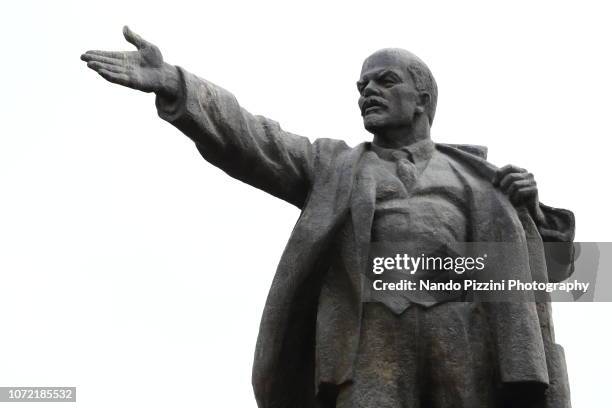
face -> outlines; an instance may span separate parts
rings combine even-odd
[[[360,97],[358,102],[365,128],[372,133],[378,133],[387,129],[408,126],[412,123],[416,113],[423,113],[423,108],[420,102],[421,97],[415,87],[411,76],[407,68],[410,61],[406,55],[389,50],[383,50],[372,55],[365,61],[362,68],[361,77],[357,84]]]

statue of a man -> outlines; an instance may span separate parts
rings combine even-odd
[[[365,60],[358,84],[360,110],[365,128],[374,135],[373,140],[351,148],[341,140],[321,139],[314,141],[282,130],[275,121],[246,112],[228,91],[164,61],[159,49],[125,27],[124,37],[138,49],[130,52],[89,51],[80,57],[105,80],[145,92],[155,92],[158,114],[192,139],[205,159],[232,176],[297,206],[302,211],[277,269],[262,318],[253,367],[253,384],[259,408],[314,407],[412,408],[571,407],[563,351],[555,344],[549,304],[530,302],[474,302],[385,297],[376,302],[367,301],[363,283],[372,242],[425,242],[440,246],[454,242],[509,242],[518,245],[521,256],[509,260],[501,256],[494,268],[503,276],[529,276],[543,280],[564,280],[572,270],[570,256],[565,274],[546,271],[544,241],[573,242],[574,220],[571,212],[541,205],[533,175],[513,165],[499,169],[486,161],[486,147],[434,143],[429,136],[437,101],[437,85],[428,67],[417,56],[400,49],[381,49]]]

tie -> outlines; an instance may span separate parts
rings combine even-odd
[[[411,160],[405,157],[407,155],[403,152],[394,152],[393,156],[396,160],[397,170],[397,174],[399,178],[405,186],[408,191],[412,189],[415,183],[417,175],[417,171],[416,167]]]

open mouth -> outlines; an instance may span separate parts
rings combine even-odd
[[[369,98],[364,101],[362,107],[362,115],[364,115],[382,110],[386,107],[385,103],[381,100],[373,98]]]
[[[369,107],[364,110],[364,114],[367,114],[382,110],[382,106],[372,106],[370,107]]]

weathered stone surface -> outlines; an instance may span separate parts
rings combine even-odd
[[[125,27],[124,37],[138,49],[130,52],[89,51],[81,56],[88,66],[110,82],[146,92],[155,92],[158,114],[193,140],[204,158],[232,176],[299,207],[303,212],[291,235],[272,284],[260,328],[253,371],[253,384],[258,405],[263,408],[290,407],[466,407],[570,407],[569,389],[562,348],[554,343],[550,307],[547,303],[458,301],[453,297],[374,297],[367,289],[368,251],[373,242],[409,242],[422,252],[439,251],[455,242],[514,242],[518,256],[495,255],[494,271],[497,276],[548,279],[543,242],[573,241],[574,218],[571,212],[541,205],[532,173],[513,165],[498,168],[486,161],[486,147],[434,143],[429,137],[437,102],[437,85],[428,67],[414,55],[401,49],[381,49],[366,59],[358,82],[359,104],[365,128],[373,135],[373,141],[351,148],[341,140],[321,139],[314,141],[282,130],[276,122],[243,110],[231,93],[180,68],[165,63],[159,49]],[[557,269],[551,281],[568,277]],[[570,272],[571,250],[569,244],[566,259]]]

